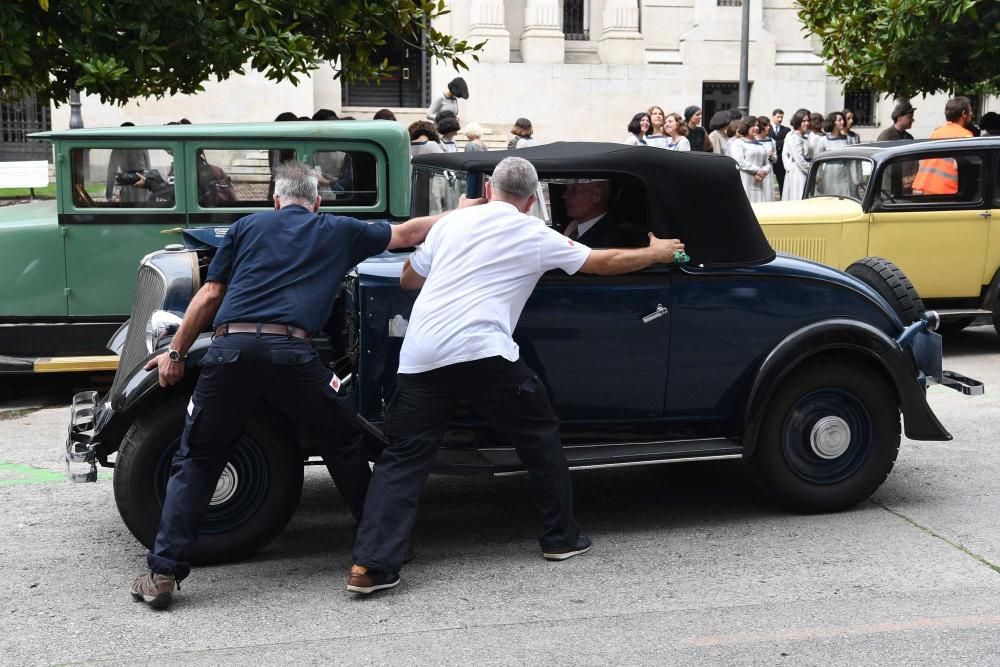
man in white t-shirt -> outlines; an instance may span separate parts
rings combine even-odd
[[[551,269],[613,276],[639,270],[655,263],[668,263],[684,246],[678,239],[657,239],[651,234],[648,248],[592,250],[549,228],[540,219],[526,215],[534,203],[538,177],[533,166],[523,158],[509,157],[497,164],[485,192],[488,203],[455,211],[442,218],[404,266],[400,284],[406,289],[420,289],[402,346],[396,390],[386,410],[385,430],[390,442],[375,466],[354,548],[354,563],[346,585],[349,591],[366,594],[396,586],[416,514],[417,499],[459,402],[467,401],[515,448],[529,475],[532,493],[541,518],[540,541],[544,558],[559,561],[586,552],[592,544],[575,523],[569,468],[560,442],[558,420],[538,375],[524,364],[512,335],[523,308],[541,275]]]

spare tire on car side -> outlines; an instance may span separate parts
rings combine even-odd
[[[900,268],[889,260],[879,257],[868,257],[848,265],[846,272],[866,283],[878,292],[890,305],[905,325],[920,320],[925,310],[924,304],[913,285]]]

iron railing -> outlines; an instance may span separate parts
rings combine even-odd
[[[52,160],[51,148],[49,143],[27,139],[30,133],[52,130],[49,106],[38,102],[35,97],[31,96],[12,103],[0,103],[0,161]]]

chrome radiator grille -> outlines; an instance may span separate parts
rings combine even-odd
[[[152,313],[162,307],[166,289],[166,285],[162,275],[156,269],[144,264],[139,271],[131,318],[126,338],[119,361],[119,365],[112,386],[110,394],[112,401],[116,397],[135,366],[147,357],[149,352],[146,345],[145,327]]]

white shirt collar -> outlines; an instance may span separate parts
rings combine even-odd
[[[595,217],[585,221],[579,222],[577,226],[577,238],[581,237],[585,234],[600,220],[607,215],[606,212]]]

